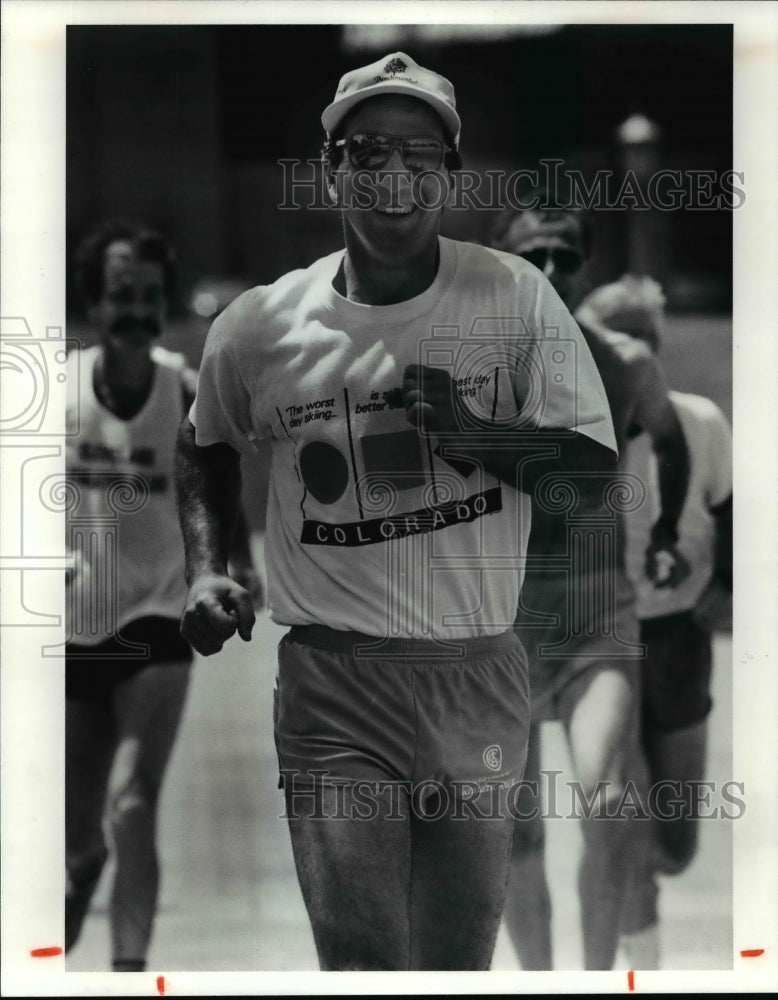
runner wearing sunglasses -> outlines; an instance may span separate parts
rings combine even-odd
[[[400,52],[345,75],[323,116],[327,186],[342,218],[345,248],[241,296],[214,322],[205,347],[195,402],[178,435],[178,493],[190,586],[181,629],[204,656],[219,651],[236,630],[247,641],[254,621],[245,593],[226,575],[224,546],[239,494],[239,454],[269,436],[273,450],[266,543],[270,614],[290,629],[280,643],[275,705],[275,738],[296,867],[322,969],[488,969],[503,907],[514,821],[505,801],[523,773],[529,723],[526,657],[512,627],[529,524],[529,491],[535,478],[560,467],[615,468],[613,431],[601,380],[574,321],[543,276],[518,258],[440,236],[442,205],[458,161],[459,120],[451,83]],[[534,405],[520,360],[545,372],[559,342],[545,337],[547,327],[562,331],[570,348]],[[519,438],[537,459],[523,468]]]
[[[556,569],[569,551],[566,518],[535,503],[528,550],[528,565],[516,626],[529,655],[532,720],[521,812],[525,818],[516,823],[511,881],[505,912],[506,923],[524,969],[553,969],[550,896],[545,877],[540,746],[540,722],[558,718],[565,728],[576,778],[590,802],[601,785],[612,814],[630,779],[643,782],[642,760],[638,748],[639,632],[633,588],[625,573],[622,522],[618,523],[613,564],[597,571],[582,564]],[[588,323],[575,316],[600,371],[610,405],[620,456],[631,436],[644,430],[656,457],[659,474],[659,510],[644,557],[647,577],[659,588],[676,587],[688,573],[688,566],[676,548],[678,521],[684,504],[689,476],[689,452],[657,358],[647,346],[588,317]],[[584,843],[578,882],[586,970],[611,969],[615,957],[630,870],[641,849],[640,825],[627,810],[624,819],[603,819],[596,808],[582,823]],[[528,260],[542,270],[571,311],[579,302],[585,261],[590,249],[589,230],[580,211],[544,211],[550,200],[542,190],[534,198],[538,210],[509,211],[497,221],[491,244]]]
[[[335,148],[345,147],[348,158],[352,166],[358,170],[378,170],[384,168],[395,149],[400,152],[404,166],[414,174],[438,170],[442,165],[445,152],[452,149],[434,136],[390,136],[373,132],[357,132],[344,139],[335,140]]]

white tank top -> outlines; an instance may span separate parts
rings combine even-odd
[[[690,476],[685,503],[678,525],[678,550],[688,561],[692,573],[676,588],[658,588],[645,576],[644,553],[649,541],[651,527],[661,511],[656,460],[648,435],[642,434],[631,442],[626,450],[625,469],[641,478],[647,487],[647,503],[625,519],[627,531],[627,570],[636,587],[638,616],[643,619],[659,617],[692,609],[709,581],[713,570],[715,527],[711,509],[723,503],[732,494],[732,433],[726,417],[712,401],[699,395],[670,391],[670,398],[681,421],[690,456]]]
[[[176,433],[185,413],[181,366],[168,364],[156,354],[153,386],[144,407],[130,420],[122,420],[106,409],[94,394],[93,369],[101,348],[95,347],[72,353],[68,359],[67,410],[68,546],[75,556],[77,571],[66,600],[68,641],[91,646],[105,640],[128,622],[149,615],[179,619],[187,591],[184,574],[184,550],[174,502],[173,464]]]

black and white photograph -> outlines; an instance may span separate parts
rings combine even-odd
[[[776,166],[778,3],[484,3],[41,2],[3,1],[1,411],[2,917],[4,995],[235,995],[418,992],[770,992],[778,988],[775,575]]]

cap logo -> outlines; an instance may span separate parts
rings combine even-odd
[[[376,94],[389,93],[409,94],[419,100],[424,101],[438,113],[455,143],[458,144],[461,125],[456,109],[453,85],[446,79],[433,71],[417,65],[413,58],[402,52],[388,53],[370,65],[352,70],[341,77],[333,100],[322,112],[321,120],[326,132],[331,135],[348,111],[358,102]]]
[[[384,68],[384,73],[394,74],[403,72],[407,69],[407,65],[401,58],[394,58],[387,63]]]

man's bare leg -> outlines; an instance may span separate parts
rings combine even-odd
[[[103,824],[107,783],[115,744],[115,729],[109,710],[101,703],[67,697],[65,710],[66,730],[65,765],[65,845],[67,878],[65,916],[65,952],[69,951],[77,941],[95,888],[99,880],[107,855]]]
[[[190,665],[186,662],[155,665],[143,670],[117,686],[114,693],[114,706],[119,734],[118,744],[108,787],[107,821],[116,856],[116,871],[110,904],[112,945],[114,968],[139,971],[144,967],[155,915],[159,882],[159,868],[156,845],[157,804],[164,775],[176,737],[189,683]]]
[[[540,760],[541,728],[539,723],[530,727],[528,755],[523,784],[517,803],[510,876],[504,913],[504,919],[514,948],[524,970],[548,971],[552,969],[551,899],[545,873],[545,841],[542,811],[542,794],[540,786]]]
[[[419,810],[414,810],[411,819],[412,868],[411,875],[410,968],[416,970],[489,970],[504,907],[514,826],[513,815],[508,811],[505,791],[494,788],[484,792],[469,803],[448,802],[449,808],[444,811],[438,796],[446,797],[445,791],[438,792],[425,807],[425,813],[442,814],[440,819],[425,818]]]
[[[288,779],[285,792],[287,816],[298,879],[311,924],[322,971],[344,970],[407,970],[409,966],[409,930],[408,909],[410,874],[409,798],[397,785],[379,790],[366,785],[356,797],[352,787],[325,784],[313,790],[301,788]]]
[[[655,841],[658,851],[658,870],[666,874],[678,874],[686,868],[696,853],[698,840],[699,819],[687,806],[696,800],[688,783],[704,780],[707,742],[707,719],[690,726],[669,731],[649,730],[643,736],[652,782],[669,781],[681,785],[680,797],[670,788],[664,803],[661,794],[657,794],[656,812],[672,818],[656,818],[653,822]],[[679,812],[677,798],[684,800],[683,813]]]
[[[655,824],[653,819],[630,823],[634,862],[631,868],[627,886],[627,896],[622,912],[621,945],[625,957],[631,969],[655,970],[661,967],[657,901],[658,897],[658,887],[655,877]],[[633,742],[635,754],[629,765],[629,777],[639,788],[641,799],[646,807],[650,806],[648,770],[641,743]]]
[[[637,740],[634,686],[621,671],[607,669],[595,674],[563,720],[568,736],[574,771],[585,795],[591,800],[599,782],[605,782],[605,803],[612,809],[622,796],[628,776],[627,767],[632,753],[631,744]],[[585,970],[608,970],[612,968],[618,943],[621,916],[633,854],[633,821],[628,818],[598,819],[596,807],[593,816],[582,820],[584,848],[578,879],[581,908]]]

